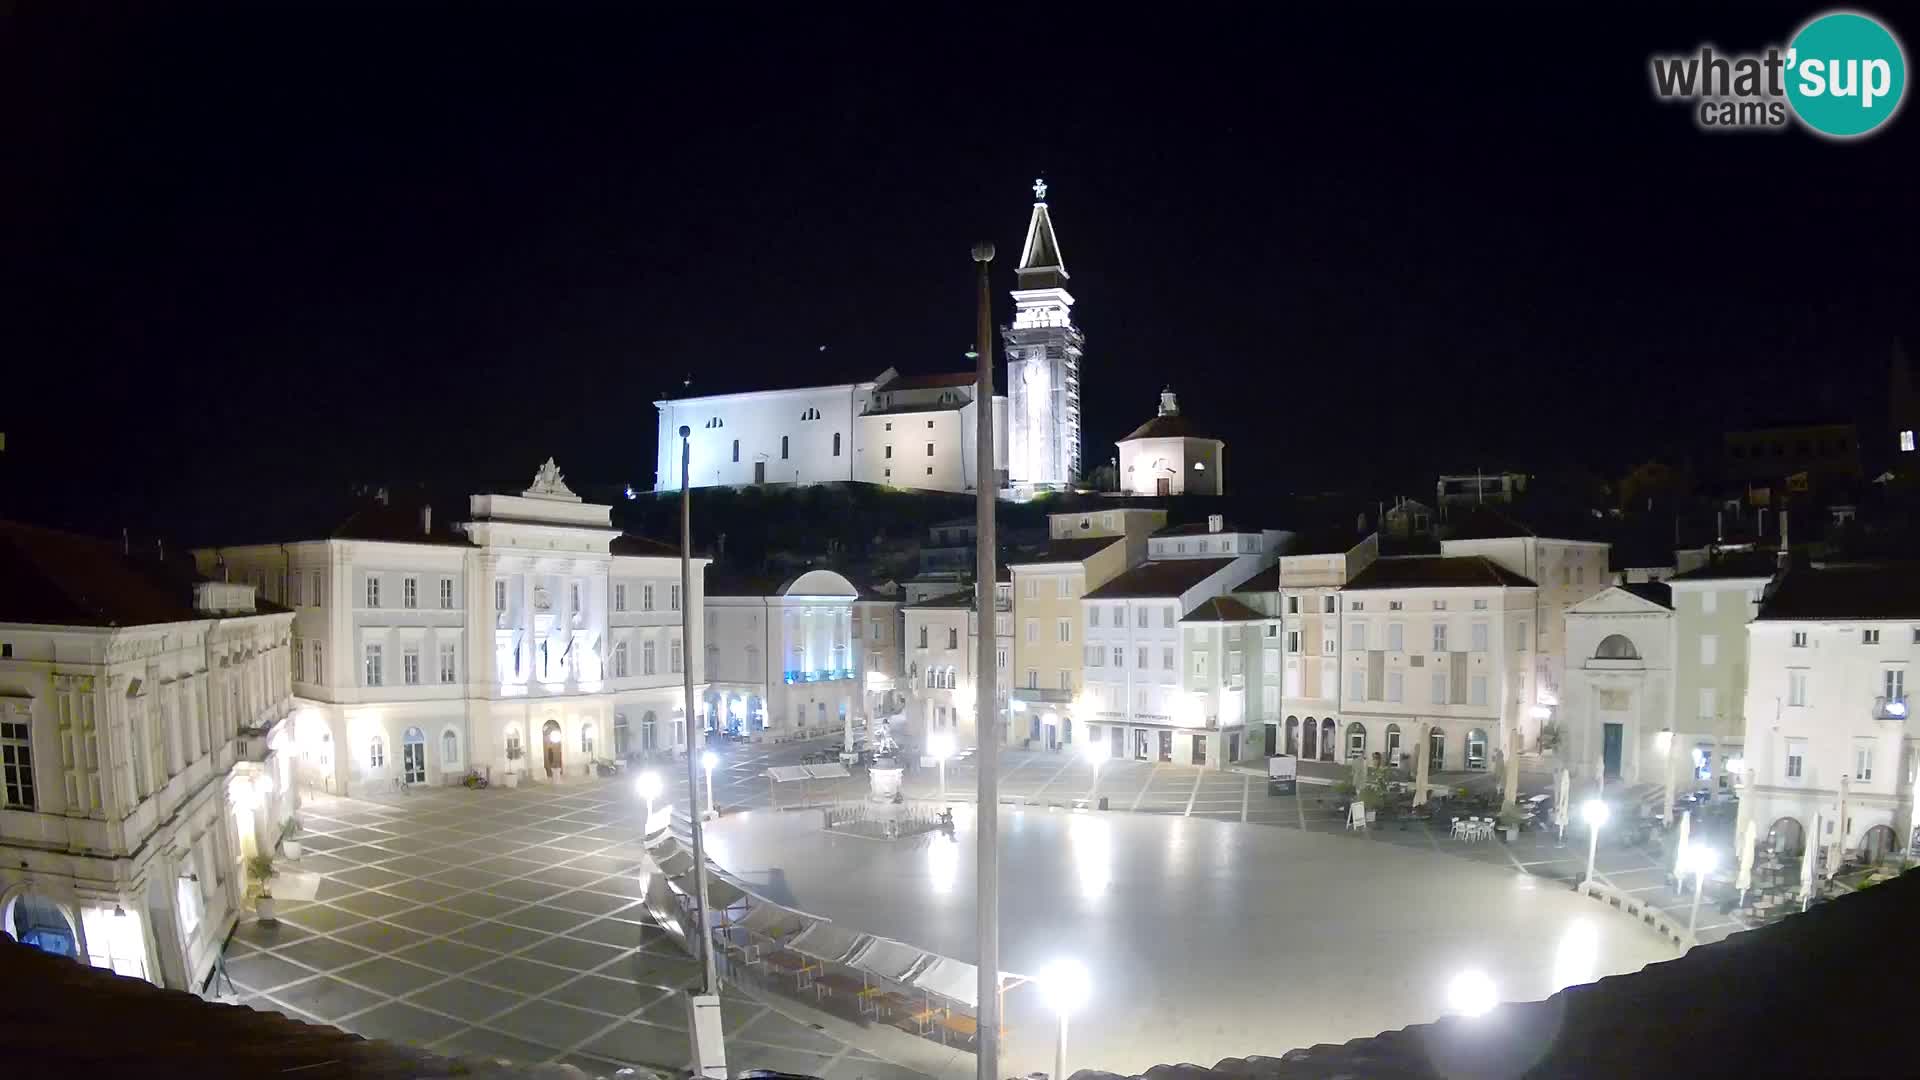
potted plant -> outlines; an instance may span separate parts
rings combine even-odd
[[[519,767],[517,763],[523,758],[523,751],[518,742],[507,744],[506,753],[508,767],[503,776],[504,785],[510,789],[517,788],[519,775]]]
[[[275,875],[273,856],[266,854],[258,854],[246,860],[245,869],[249,880],[248,897],[254,903],[257,919],[262,922],[272,923],[276,921],[275,902],[270,890],[270,879]]]
[[[289,819],[282,837],[282,847],[284,855],[288,858],[296,860],[301,858],[303,854],[303,844],[298,838],[301,831],[301,822],[297,815]]]

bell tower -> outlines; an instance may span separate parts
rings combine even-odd
[[[1017,268],[1018,286],[1012,293],[1016,313],[1012,325],[1002,330],[1008,365],[1009,478],[1013,485],[1040,488],[1065,488],[1078,480],[1081,473],[1080,372],[1085,339],[1072,320],[1073,298],[1065,287],[1069,278],[1050,216],[1046,183],[1036,178],[1031,216]]]

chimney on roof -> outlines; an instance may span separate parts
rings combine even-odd
[[[1210,514],[1207,519],[1208,531],[1214,534],[1220,533],[1224,527],[1224,520],[1223,515],[1217,514]]]
[[[430,504],[421,506],[420,517],[421,527],[423,535],[431,536],[432,530],[432,509]]]
[[[1175,394],[1168,385],[1160,394],[1160,400],[1158,415],[1162,417],[1177,416],[1179,412]]]

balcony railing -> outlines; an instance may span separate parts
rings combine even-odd
[[[1011,691],[1013,699],[1030,703],[1069,704],[1073,699],[1073,692],[1056,688],[1038,688],[1016,687]]]
[[[1904,723],[1910,714],[1909,700],[1906,696],[1892,697],[1882,696],[1875,699],[1874,710],[1874,719],[1896,723]]]

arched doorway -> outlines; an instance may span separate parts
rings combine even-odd
[[[0,926],[18,942],[55,955],[79,959],[78,941],[73,927],[61,907],[46,897],[31,893],[22,893],[8,901],[0,915]]]
[[[1797,819],[1790,817],[1783,817],[1776,820],[1769,829],[1766,846],[1777,856],[1785,858],[1797,857],[1805,851],[1805,829]]]
[[[542,741],[544,757],[544,767],[547,775],[552,776],[563,770],[562,756],[563,751],[561,727],[557,721],[550,719],[542,726]]]
[[[1476,728],[1469,731],[1466,742],[1466,768],[1471,769],[1485,769],[1487,764],[1488,736],[1483,729]]]
[[[1312,760],[1317,758],[1318,726],[1315,718],[1310,716],[1305,719],[1301,732],[1300,756],[1305,759]]]
[[[1348,761],[1364,758],[1366,753],[1366,732],[1363,724],[1357,721],[1349,722],[1346,731],[1346,757]]]
[[[643,714],[641,724],[641,748],[646,751],[652,751],[658,748],[658,720],[656,712],[652,710],[648,710]]]
[[[419,727],[410,727],[403,733],[403,782],[407,784],[425,783],[426,778],[426,760],[424,734]]]
[[[1889,826],[1882,824],[1869,829],[1862,838],[1860,849],[1861,857],[1870,864],[1877,863],[1891,854],[1895,850],[1896,840],[1894,832]]]
[[[1298,755],[1300,751],[1300,722],[1298,716],[1288,716],[1286,720],[1285,749],[1285,755]]]
[[[1331,762],[1335,760],[1335,747],[1336,727],[1335,722],[1331,717],[1322,719],[1319,736],[1319,760]]]
[[[1398,723],[1390,723],[1387,727],[1385,733],[1385,763],[1390,767],[1398,768],[1402,749],[1402,733]]]
[[[1444,770],[1445,758],[1445,733],[1437,727],[1430,732],[1427,751],[1429,768],[1430,772],[1438,772]]]

